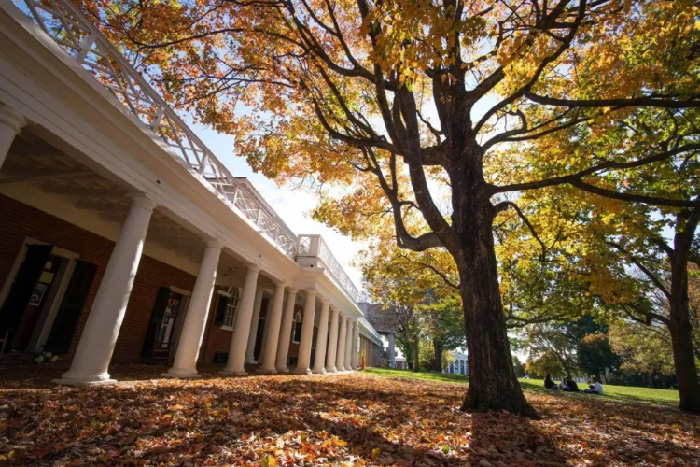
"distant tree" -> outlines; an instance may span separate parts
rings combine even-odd
[[[432,370],[436,372],[442,371],[443,365],[442,358],[443,352],[466,347],[466,342],[463,315],[463,311],[461,305],[461,301],[458,296],[452,295],[433,303],[422,305],[418,307],[425,333],[432,342],[434,356]]]
[[[394,309],[398,316],[398,330],[395,334],[396,343],[406,359],[407,365],[415,372],[420,371],[420,355],[419,348],[420,342],[425,336],[419,317],[415,311],[414,305],[400,304],[396,304]]]
[[[627,321],[618,320],[612,325],[610,331],[610,338],[612,350],[619,354],[622,360],[621,369],[630,372],[647,376],[651,387],[655,386],[655,375],[675,375],[675,370],[671,337],[667,328],[663,326],[648,326],[631,320]]]
[[[541,365],[545,362],[551,367],[550,359],[553,358],[557,360],[564,375],[571,376],[577,371],[578,365],[576,346],[565,332],[565,326],[558,324],[539,324],[528,329],[527,334],[528,341],[530,345],[530,352],[537,361],[545,357],[546,358]]]
[[[559,357],[550,351],[546,351],[537,357],[528,359],[525,365],[525,372],[529,375],[543,377],[547,374],[558,376],[564,375],[566,371]]]
[[[519,359],[517,356],[513,356],[513,366],[516,377],[522,377],[526,374],[524,365],[523,364]]]
[[[585,373],[594,375],[600,379],[601,373],[606,373],[609,371],[613,371],[618,368],[620,364],[620,360],[619,356],[612,352],[608,336],[603,333],[597,333],[585,335],[578,346],[579,368]]]
[[[608,331],[607,326],[596,321],[589,315],[585,315],[579,319],[556,322],[549,322],[530,325],[526,328],[526,339],[530,352],[536,358],[545,354],[550,354],[558,359],[567,377],[571,377],[579,371],[579,344],[585,335]]]

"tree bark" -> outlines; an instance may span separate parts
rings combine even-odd
[[[434,371],[438,373],[442,373],[442,342],[438,339],[433,339],[434,355],[435,353],[434,360]]]
[[[675,368],[678,383],[680,404],[679,408],[684,411],[700,414],[700,384],[696,367],[693,346],[692,325],[690,319],[690,313],[687,290],[687,264],[680,265],[672,264],[672,275],[669,327],[672,343]]]
[[[679,390],[679,409],[700,415],[700,384],[695,363],[693,340],[693,328],[691,320],[688,290],[688,260],[700,214],[697,210],[691,211],[680,211],[678,218],[673,250],[668,252],[671,265],[671,289],[668,298],[670,311],[669,316],[669,327],[672,343],[674,361]]]
[[[473,206],[468,220],[463,223],[464,230],[460,236],[464,254],[462,258],[456,258],[460,276],[460,290],[463,301],[469,357],[469,389],[460,410],[469,411],[505,410],[521,416],[539,418],[538,412],[526,401],[521,387],[514,373],[505,317],[500,295],[492,223],[496,213],[491,203],[486,199],[479,210],[478,205]]]

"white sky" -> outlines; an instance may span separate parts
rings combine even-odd
[[[362,247],[361,243],[356,242],[325,225],[314,220],[310,216],[310,211],[316,206],[317,200],[316,195],[303,189],[292,190],[279,188],[274,182],[263,175],[254,173],[244,158],[234,156],[234,138],[229,135],[219,134],[203,125],[190,123],[190,127],[202,140],[207,147],[212,150],[219,160],[226,165],[233,175],[247,177],[266,200],[295,234],[321,234],[329,246],[333,254],[343,266],[346,272],[358,288],[362,289],[362,275],[360,269],[351,265]]]

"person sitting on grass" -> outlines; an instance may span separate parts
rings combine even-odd
[[[555,384],[550,374],[545,375],[544,384],[545,389],[553,389],[555,388]]]
[[[598,379],[597,377],[593,377],[593,384],[590,385],[589,388],[583,391],[585,393],[599,394],[603,394],[603,389],[602,385]]]
[[[568,377],[567,377],[565,381],[561,384],[565,384],[563,390],[567,391],[576,392],[580,391],[580,390],[577,384],[572,378]]]

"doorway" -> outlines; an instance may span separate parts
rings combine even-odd
[[[142,356],[153,362],[158,361],[171,361],[174,353],[186,312],[188,296],[185,292],[172,287],[161,287],[158,292],[147,331],[143,349]]]
[[[95,265],[77,260],[78,255],[69,251],[31,239],[25,239],[4,287],[0,292],[0,337],[7,337],[6,353],[38,352],[46,348],[48,342],[61,342],[50,351],[57,353],[66,353],[74,333],[96,271]]]

